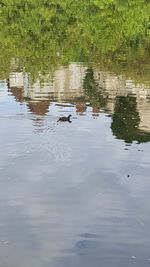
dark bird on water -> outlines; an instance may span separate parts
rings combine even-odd
[[[61,117],[57,120],[60,121],[64,121],[62,122],[67,121],[70,123],[72,122],[70,119],[72,115],[70,115],[66,117],[64,116],[65,117]]]

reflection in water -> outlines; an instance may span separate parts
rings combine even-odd
[[[17,72],[10,73],[8,85],[17,102],[21,102],[25,101],[31,113],[42,116],[47,114],[49,110],[53,110],[53,105],[50,106],[50,102],[71,102],[75,108],[77,115],[83,115],[87,114],[87,108],[91,106],[92,108],[91,114],[94,118],[98,117],[101,111],[104,111],[108,113],[113,114],[112,119],[112,132],[117,138],[121,139],[130,144],[132,141],[145,142],[149,141],[150,121],[149,122],[150,106],[149,98],[150,92],[150,88],[143,85],[136,85],[130,80],[126,80],[121,77],[100,71],[94,68],[88,68],[80,63],[72,63],[65,67],[61,67],[53,73],[49,73],[44,76],[39,73],[37,80],[32,82],[29,73]]]
[[[0,80],[0,103],[7,101],[8,92],[7,91],[7,84],[5,80]]]
[[[86,114],[87,107],[85,101],[81,102],[80,101],[76,103],[76,111],[77,115],[81,115],[79,116]]]
[[[48,111],[50,103],[49,101],[45,101],[35,102],[29,101],[27,105],[29,109],[33,114],[39,115],[43,116],[41,115],[46,115],[46,114]]]
[[[94,110],[96,107],[96,110],[105,106],[107,101],[105,95],[105,91],[104,93],[103,87],[100,87],[97,82],[95,78],[94,77],[94,72],[92,68],[88,69],[87,68],[86,74],[84,80],[83,86],[85,90],[85,93],[91,104]]]
[[[149,85],[150,61],[149,45],[150,41],[150,0],[125,1],[111,0],[107,1],[35,0],[0,0],[0,76],[1,80],[0,85],[0,267],[128,267],[149,267],[150,261],[150,240],[149,236],[150,214],[150,167],[149,160],[150,142],[150,89]],[[58,118],[72,114],[72,123],[58,123]]]
[[[137,107],[136,98],[131,97],[127,97],[121,96],[123,97],[117,97],[116,100],[115,108],[114,113],[112,119],[113,120],[111,126],[113,134],[119,139],[123,139],[124,140],[128,143],[132,142],[133,140],[137,140],[139,122],[140,122],[139,114],[137,111]]]
[[[112,117],[112,121],[111,128],[114,135],[119,139],[123,139],[126,143],[130,143],[133,141],[143,142],[147,142],[150,141],[150,135],[149,131],[140,131],[139,127],[140,121],[139,113],[137,110],[137,105],[136,98],[134,97],[117,97],[116,100],[115,108],[114,113]]]
[[[1,125],[0,136],[0,212],[1,216],[0,229],[0,255],[2,267],[71,267],[100,267],[118,267],[149,266],[149,249],[150,243],[148,234],[150,221],[148,214],[150,213],[149,202],[150,187],[149,174],[149,143],[138,144],[132,141],[136,141],[140,143],[149,141],[149,121],[146,119],[149,113],[148,87],[145,92],[143,87],[113,74],[102,72],[93,67],[86,67],[81,64],[72,62],[70,66],[61,67],[56,73],[49,73],[44,76],[40,74],[34,81],[30,81],[30,74],[21,72],[10,73],[8,87],[6,79],[0,83],[0,121]],[[57,123],[59,117],[66,116],[72,113],[72,123]],[[133,142],[132,146],[127,146],[118,138],[128,143]]]
[[[23,101],[24,103],[24,92],[23,88],[13,87],[12,87],[10,92],[12,93],[15,98],[16,102],[22,103]]]
[[[68,101],[72,99],[74,100],[79,98],[82,97],[83,93],[83,80],[85,73],[85,66],[84,68],[82,64],[71,63],[68,67],[61,67],[57,70],[56,70],[54,74],[50,73],[44,76],[39,73],[38,77],[35,82],[32,82],[30,75],[24,75],[24,96],[31,99],[36,101],[41,100],[45,100],[50,99],[54,101]]]

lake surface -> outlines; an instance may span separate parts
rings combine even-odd
[[[8,77],[0,82],[0,189],[0,266],[5,267],[69,267],[74,266],[91,267],[150,266],[150,240],[149,236],[150,226],[150,208],[149,204],[150,194],[150,103],[149,99],[150,93],[149,86],[142,84],[136,84],[133,80],[95,68],[88,68],[85,63],[72,62],[66,66],[61,66],[52,74],[48,73],[43,76],[39,73],[39,77],[31,84],[30,73],[19,71],[10,72]],[[60,116],[67,116],[72,114],[71,123],[57,121]]]
[[[0,5],[0,165],[0,267],[142,267],[150,267],[150,112],[150,1],[142,0],[129,0],[125,1],[111,0],[104,1],[38,0],[1,0]],[[71,123],[58,121],[61,116],[67,116],[71,114]]]

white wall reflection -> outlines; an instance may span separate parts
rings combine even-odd
[[[85,94],[83,86],[84,80],[86,75],[87,67],[80,63],[71,63],[65,67],[61,67],[53,73],[49,73],[43,76],[40,72],[36,81],[32,81],[30,74],[21,72],[16,72],[10,73],[9,78],[9,86],[12,90],[16,87],[16,95],[17,93],[17,88],[23,88],[23,97],[30,100],[29,106],[32,106],[30,110],[38,110],[36,114],[44,114],[48,108],[49,104],[48,103],[42,104],[41,101],[77,101],[76,105],[78,114],[83,114],[86,110],[85,102],[86,102]],[[95,68],[93,70],[95,82],[97,83],[98,89],[100,93],[107,97],[107,102],[105,105],[104,110],[109,113],[114,113],[114,110],[116,101],[116,97],[123,96],[131,96],[136,98],[137,106],[137,110],[139,113],[140,119],[139,130],[146,131],[150,131],[150,87],[142,84],[136,84],[130,79],[126,80],[123,76],[116,76],[116,75],[101,71]],[[97,113],[100,111],[93,106],[93,112]],[[44,110],[40,113],[40,109]],[[45,106],[45,112],[44,109],[44,104]],[[34,104],[31,103],[34,101]]]

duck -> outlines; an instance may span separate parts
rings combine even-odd
[[[66,117],[67,116],[61,117],[57,120],[60,121],[64,121],[62,122],[67,121],[70,123],[72,122],[70,119],[72,115],[71,114],[69,115]]]

